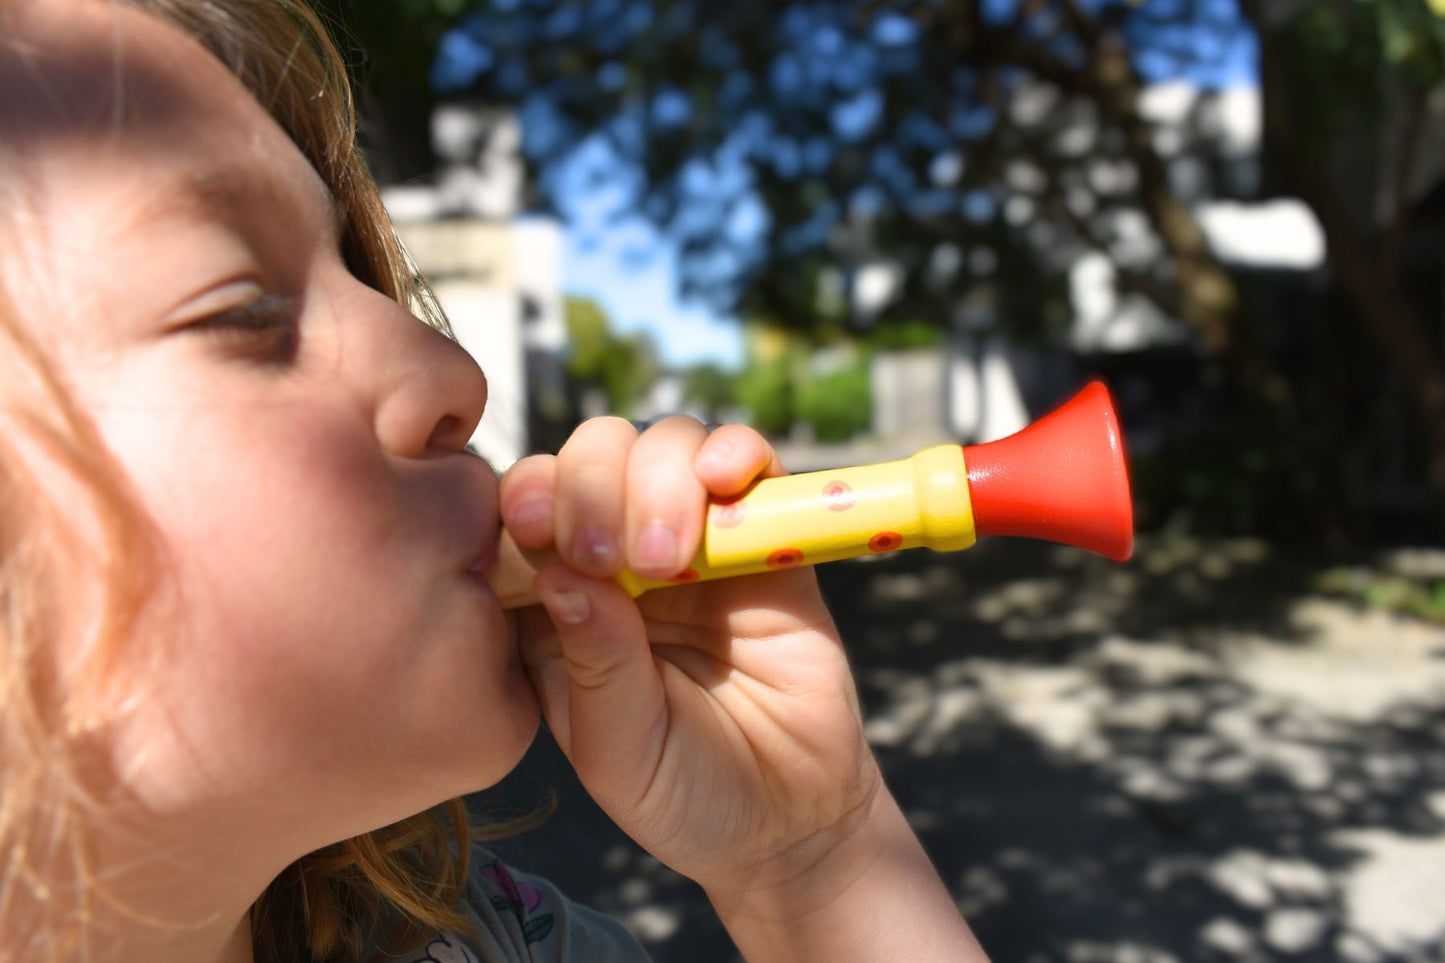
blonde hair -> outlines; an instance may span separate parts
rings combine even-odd
[[[0,774],[0,856],[0,932],[7,932],[16,900],[26,900],[27,928],[58,955],[79,943],[88,892],[77,907],[54,901],[48,876],[60,871],[77,880],[89,879],[84,830],[86,811],[95,809],[73,749],[95,728],[111,658],[127,636],[148,596],[156,555],[150,533],[92,425],[76,408],[33,341],[25,336],[0,290],[0,343],[7,351],[7,431],[0,431]],[[85,626],[80,650],[82,667],[63,701],[55,698],[58,669],[48,645],[46,600],[56,597],[50,582],[77,546],[72,517],[78,506],[65,504],[28,472],[10,434],[36,445],[84,490],[105,551],[88,560],[105,591]]]
[[[410,308],[430,324],[446,331],[445,319],[396,238],[373,180],[357,147],[355,110],[344,62],[322,23],[302,0],[110,0],[154,15],[198,41],[229,68],[305,154],[347,215],[341,249],[356,277]],[[353,960],[380,942],[395,949],[438,930],[464,930],[468,924],[460,906],[473,838],[502,835],[535,821],[531,818],[481,832],[471,826],[464,803],[458,798],[427,812],[305,856],[281,873],[251,909],[256,961]],[[80,878],[86,878],[78,812],[91,804],[71,763],[76,733],[87,725],[74,704],[54,719],[39,694],[45,654],[38,623],[46,588],[37,582],[37,557],[48,549],[44,526],[34,521],[34,505],[44,499],[0,434],[0,770],[5,774],[0,808],[0,897],[0,932],[4,931],[11,895],[25,890],[38,905],[46,905],[44,867],[57,853],[38,854],[26,840],[45,839],[60,847]],[[146,598],[154,557],[150,532],[90,427],[61,388],[37,346],[25,336],[0,299],[0,333],[37,389],[38,404],[26,424],[94,498],[108,548],[99,573],[107,593],[91,632],[96,659],[87,661],[87,679],[102,677],[106,654],[120,645]],[[48,908],[59,917],[31,922],[34,927],[75,927],[78,910]]]

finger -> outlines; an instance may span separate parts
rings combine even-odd
[[[787,474],[770,443],[752,427],[734,424],[721,426],[710,434],[696,455],[694,469],[697,476],[711,494],[719,496],[738,495],[759,478],[774,477]]]
[[[695,455],[708,437],[707,428],[692,418],[677,416],[658,422],[639,437],[629,457],[627,490],[628,566],[640,575],[663,579],[679,574],[691,559],[700,539],[707,506],[707,491],[694,470]]]
[[[559,564],[544,568],[536,577],[539,596],[555,627],[565,681],[565,715],[548,714],[549,726],[562,729],[557,738],[582,780],[600,801],[635,802],[627,787],[645,786],[660,756],[667,725],[667,709],[664,691],[640,613],[626,593],[613,582],[589,579]],[[547,697],[555,705],[562,700],[556,693],[560,686],[555,676],[546,683],[553,693]]]
[[[559,452],[556,482],[556,548],[564,561],[586,575],[601,578],[615,576],[623,567],[622,547],[626,522],[626,470],[630,451],[637,438],[637,430],[628,422],[615,416],[590,419],[577,429]]]
[[[519,460],[502,477],[499,490],[500,511],[502,524],[520,546],[530,549],[547,549],[552,547],[555,536],[556,456],[538,455]]]

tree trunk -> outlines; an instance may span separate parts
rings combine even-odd
[[[1429,336],[1427,326],[1400,289],[1396,277],[1388,273],[1356,235],[1335,194],[1325,185],[1311,185],[1303,193],[1322,224],[1332,263],[1358,317],[1398,373],[1421,422],[1427,441],[1427,478],[1440,519],[1445,523],[1445,363]]]
[[[1331,180],[1328,161],[1306,145],[1287,106],[1279,105],[1269,92],[1288,89],[1270,34],[1260,29],[1261,77],[1265,92],[1265,124],[1271,128],[1277,162],[1300,198],[1312,208],[1324,232],[1330,262],[1362,326],[1383,352],[1392,369],[1399,375],[1407,396],[1417,415],[1426,447],[1426,478],[1439,523],[1445,527],[1445,358],[1431,338],[1429,328],[1399,284],[1398,236],[1404,231],[1403,221],[1368,237],[1369,229],[1358,227],[1343,203],[1344,190]]]

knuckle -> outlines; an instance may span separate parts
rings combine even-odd
[[[559,455],[569,457],[581,451],[592,451],[600,447],[606,447],[628,439],[636,437],[637,433],[631,422],[617,416],[607,415],[589,419],[578,425],[559,451]]]
[[[530,456],[518,461],[505,472],[499,480],[500,497],[505,501],[512,493],[540,487],[550,487],[555,471],[555,456]]]
[[[617,433],[623,433],[636,432],[633,423],[617,415],[604,415],[592,419],[584,423],[584,427],[590,426],[594,430],[598,432]]]
[[[658,415],[652,418],[643,420],[637,420],[630,422],[638,431],[643,433],[662,428],[670,432],[683,430],[691,433],[696,432],[700,429],[704,432],[711,431],[711,426],[705,425],[695,417],[684,413],[671,412]]]

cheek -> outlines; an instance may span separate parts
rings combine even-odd
[[[178,699],[198,702],[187,716],[219,731],[240,725],[283,733],[310,724],[331,709],[361,705],[399,671],[404,639],[425,620],[397,536],[406,528],[396,510],[401,498],[382,461],[324,422],[272,432],[256,419],[203,447],[177,447],[142,466],[147,498],[168,555],[170,603],[156,610],[166,616],[167,682]],[[267,706],[264,720],[254,717],[254,706]]]
[[[113,425],[110,434],[162,536],[181,601],[193,608],[190,621],[207,630],[247,625],[259,632],[267,622],[274,633],[285,621],[315,632],[360,600],[352,596],[375,588],[369,581],[407,576],[396,556],[407,528],[402,513],[404,494],[384,458],[355,421],[324,410],[291,407],[246,409],[232,414],[193,412],[186,418],[150,419],[148,425]]]
[[[152,760],[154,771],[262,792],[282,784],[329,799],[313,780],[337,779],[351,793],[356,777],[401,786],[404,773],[425,797],[416,808],[496,780],[516,761],[535,727],[536,709],[499,610],[478,591],[466,591],[445,537],[442,513],[456,496],[428,484],[433,475],[390,462],[370,437],[369,427],[332,410],[291,406],[288,418],[253,410],[246,418],[152,429],[129,455],[170,557],[169,604],[156,608],[163,670],[152,682],[162,717],[141,719],[121,752]],[[415,810],[403,808],[386,814],[390,820]]]
[[[204,574],[214,591],[239,582],[238,593],[259,592],[249,602],[260,605],[272,598],[309,597],[317,607],[364,586],[368,577],[399,577],[405,573],[391,565],[407,531],[403,492],[379,451],[337,427],[314,421],[282,431],[260,431],[260,438],[235,437],[234,445],[218,448],[178,465],[176,475],[191,479],[155,508],[167,517],[165,527],[191,569]]]

